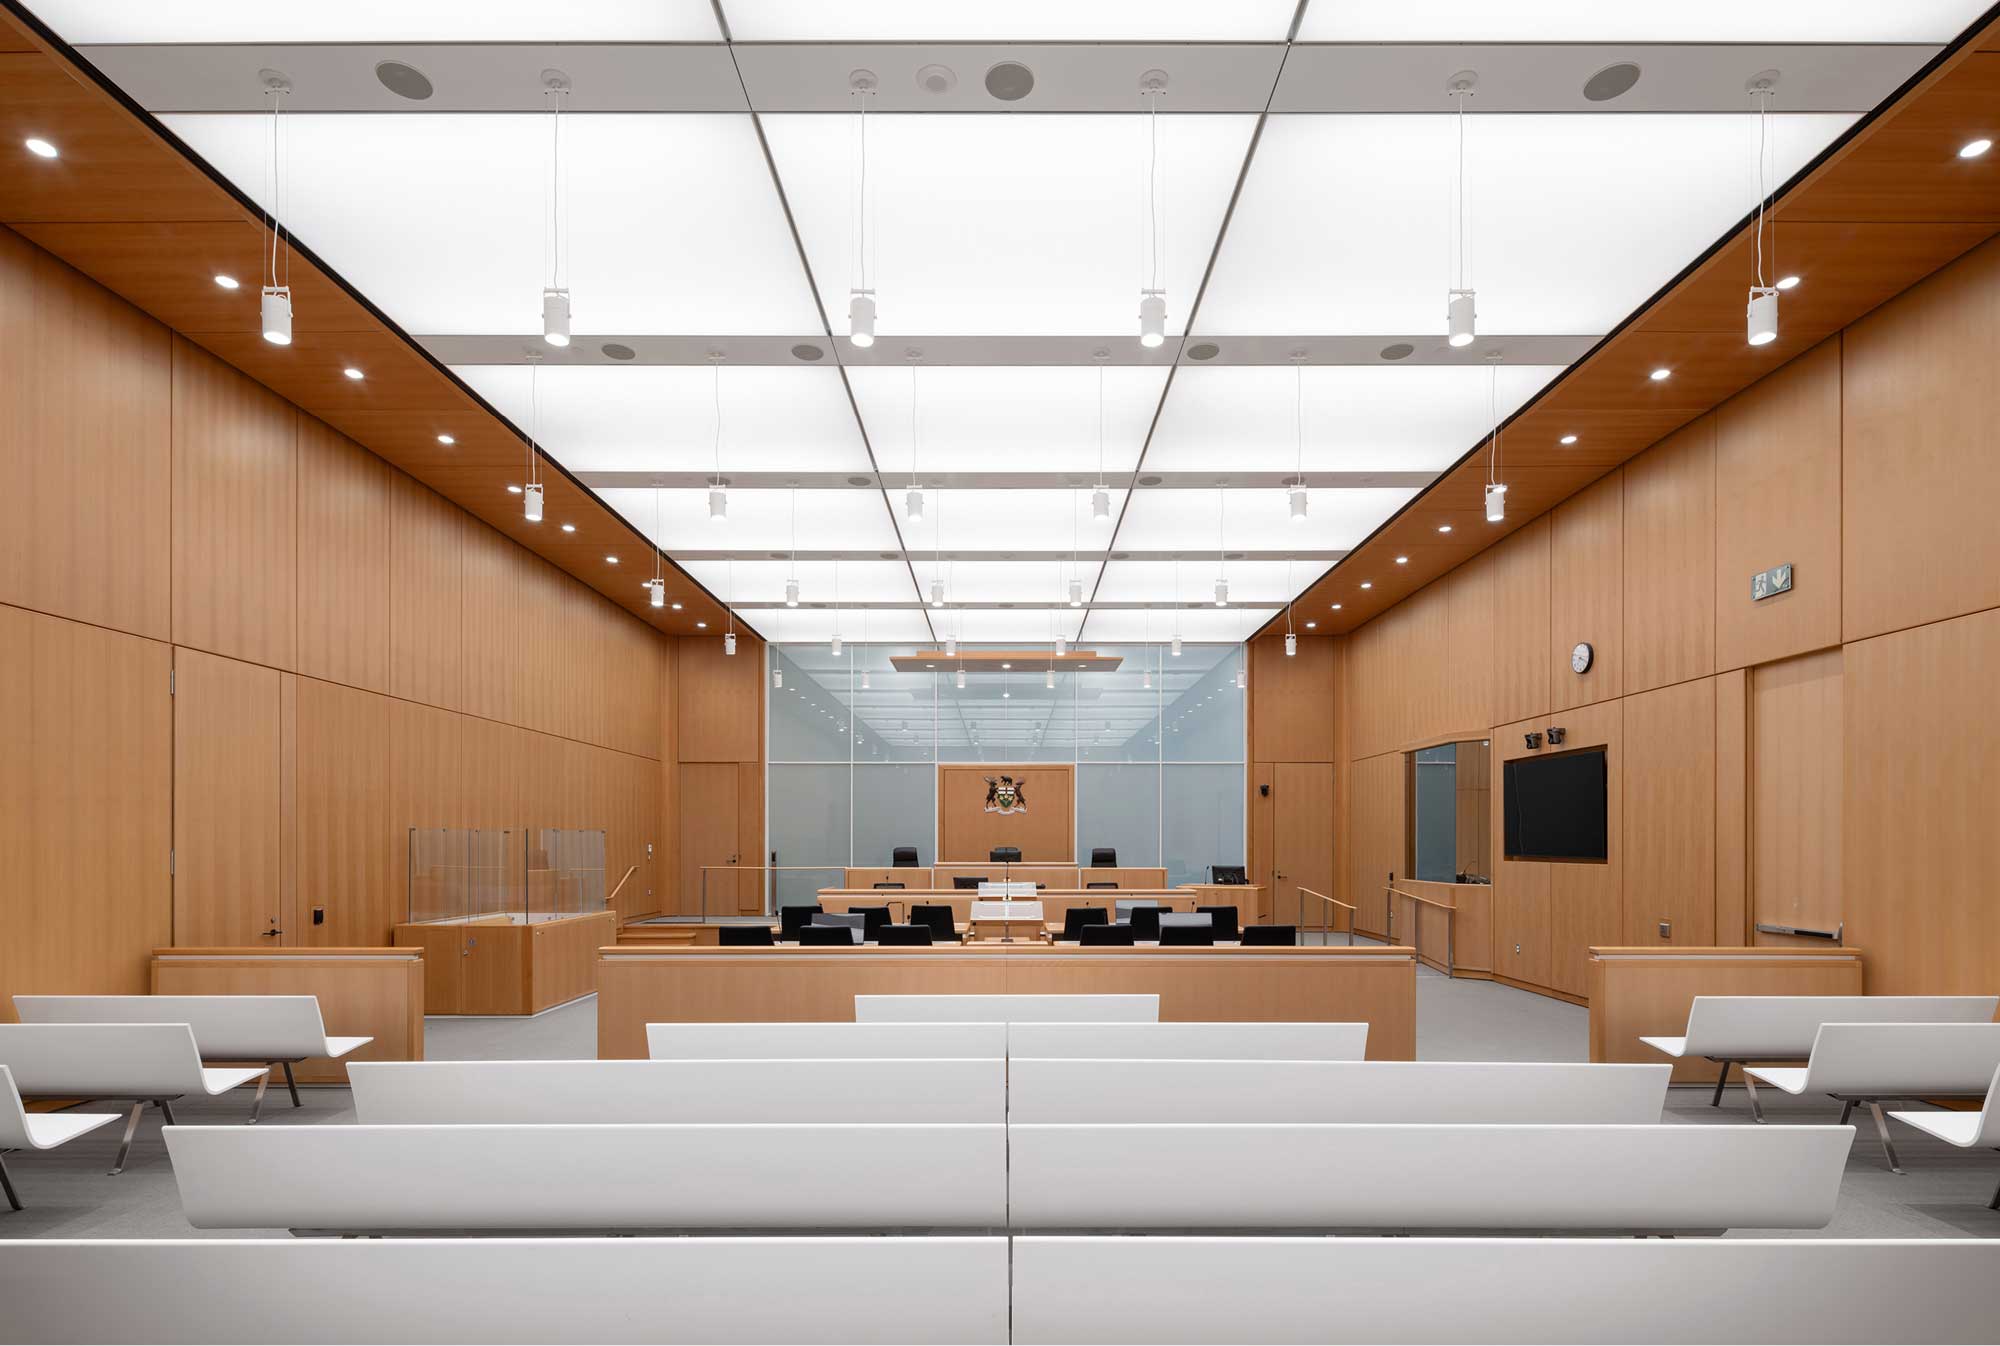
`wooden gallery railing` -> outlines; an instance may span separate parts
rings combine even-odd
[[[1320,908],[1322,944],[1327,944],[1331,932],[1332,908],[1340,908],[1347,913],[1345,932],[1349,947],[1354,944],[1354,916],[1358,908],[1301,886],[1297,889],[1302,899],[1308,897],[1317,899],[1323,904]]]
[[[1415,948],[1417,960],[1443,972],[1448,976],[1454,975],[1455,931],[1455,908],[1452,904],[1397,888],[1391,883],[1385,890],[1388,895],[1387,932],[1390,942],[1394,943],[1395,899],[1399,897],[1446,912],[1446,946],[1444,962],[1441,967],[1433,960],[1426,960],[1424,956],[1422,934],[1423,925],[1421,913],[1416,913],[1412,922],[1412,936],[1410,943]]]

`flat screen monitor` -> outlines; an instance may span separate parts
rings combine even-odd
[[[1507,859],[1567,862],[1605,862],[1608,858],[1606,749],[1598,747],[1506,761],[1503,774],[1504,850]]]

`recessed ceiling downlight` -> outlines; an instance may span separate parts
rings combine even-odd
[[[395,60],[384,60],[375,65],[375,73],[379,82],[393,94],[412,101],[422,101],[433,97],[434,87],[428,76],[414,66]]]
[[[992,66],[986,73],[984,81],[987,92],[996,99],[1009,102],[1018,101],[1028,96],[1035,86],[1035,74],[1026,66],[1017,62],[1005,61]]]
[[[1614,100],[1626,93],[1639,82],[1642,72],[1640,65],[1629,62],[1621,62],[1606,67],[1592,75],[1583,85],[1583,96],[1591,102],[1606,102]]]
[[[1197,361],[1206,361],[1214,359],[1219,353],[1219,346],[1211,342],[1202,342],[1188,347],[1187,354],[1189,359]]]
[[[1382,348],[1379,354],[1382,359],[1392,361],[1402,360],[1414,353],[1414,347],[1411,343],[1403,342],[1396,342]]]
[[[633,348],[622,343],[612,342],[602,343],[600,349],[602,354],[610,359],[621,361],[629,361],[635,359],[636,353]]]
[[[916,83],[920,90],[931,95],[941,95],[949,92],[955,87],[957,80],[955,72],[948,67],[940,64],[928,64],[919,69],[916,75]]]
[[[803,361],[817,361],[823,358],[824,352],[821,347],[808,343],[801,343],[791,347],[790,352],[794,358]]]

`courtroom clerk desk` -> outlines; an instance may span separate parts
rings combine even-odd
[[[971,902],[981,899],[976,892],[967,890],[879,890],[821,889],[816,896],[821,908],[828,913],[845,912],[857,907],[887,907],[898,924],[907,922],[910,907],[922,904],[951,906],[955,925],[963,929],[970,919]],[[1125,890],[1042,890],[1025,899],[1043,902],[1045,917],[1060,923],[1067,911],[1074,907],[1099,907],[1112,914],[1117,900],[1155,901],[1176,911],[1192,912],[1196,898],[1185,890],[1160,888]]]
[[[1266,902],[1266,886],[1254,884],[1212,884],[1188,883],[1180,886],[1180,891],[1193,893],[1195,906],[1222,906],[1233,905],[1237,907],[1239,926],[1268,923],[1272,918]]]
[[[856,994],[1158,994],[1161,1021],[1367,1021],[1369,1059],[1415,1059],[1415,951],[1398,946],[1266,947],[1090,947],[1025,941],[916,947],[728,947],[619,945],[598,951],[598,1042],[600,1059],[645,1058],[645,1025],[655,1022],[852,1022]]]

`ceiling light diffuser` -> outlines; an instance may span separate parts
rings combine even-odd
[[[1971,141],[1958,150],[1958,157],[1965,159],[1978,158],[1989,151],[1993,142],[1985,137]],[[31,149],[35,142],[30,141]]]
[[[856,290],[851,293],[849,310],[850,338],[851,344],[858,348],[871,348],[875,341],[876,302],[872,292]]]
[[[524,517],[528,523],[541,523],[544,516],[544,487],[538,482],[527,485],[524,490]]]
[[[1782,291],[1790,290],[1800,284],[1801,278],[1796,275],[1788,275],[1780,278],[1775,282],[1776,288]]]
[[[293,314],[291,294],[289,286],[271,286],[263,289],[261,299],[262,334],[266,341],[278,345],[291,345],[293,330]]]
[[[218,273],[213,277],[215,284],[224,289],[233,291],[239,288],[240,284],[233,276]]]
[[[43,139],[30,137],[24,141],[25,147],[32,153],[39,157],[52,160],[59,157],[59,152],[53,144]]]

